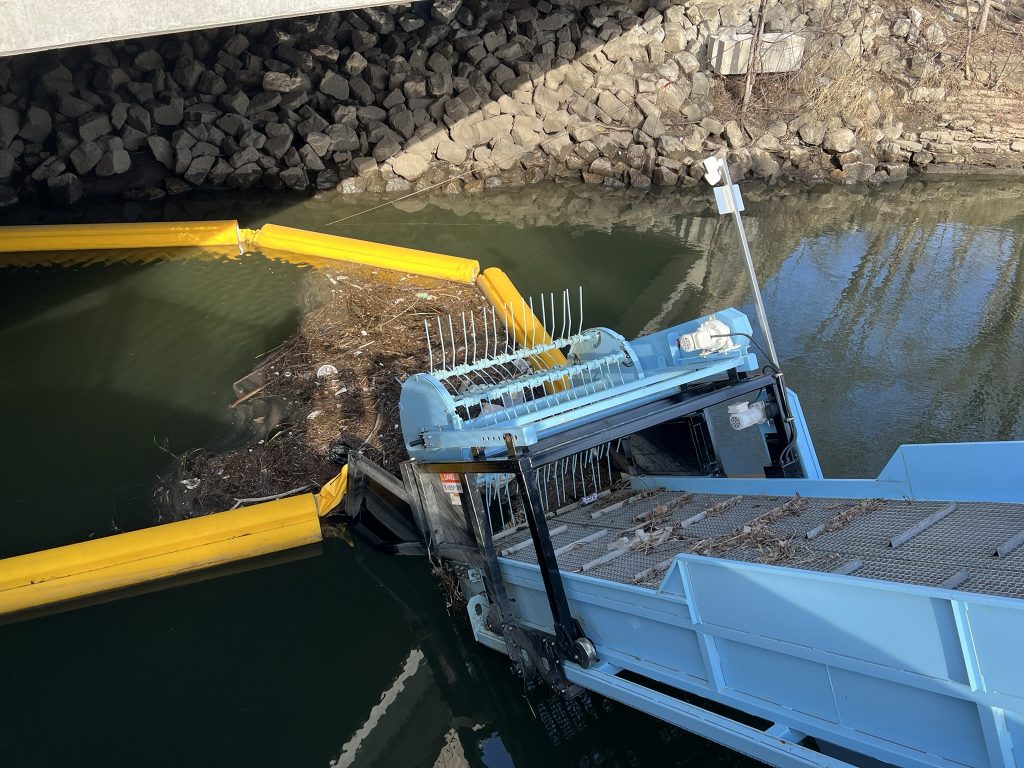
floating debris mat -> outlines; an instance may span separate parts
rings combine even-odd
[[[689,553],[997,595],[1024,598],[1024,505],[981,502],[946,502],[695,493],[621,490],[587,507],[577,507],[554,515],[548,523],[561,570],[624,583],[656,588],[675,555]],[[498,548],[502,556],[523,562],[537,562],[528,531],[503,536]]]

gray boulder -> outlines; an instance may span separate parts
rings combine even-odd
[[[120,148],[117,148],[106,151],[96,167],[95,172],[97,176],[105,177],[124,174],[131,168],[131,160],[127,151]]]
[[[103,151],[99,145],[92,141],[85,141],[78,145],[69,155],[69,160],[75,171],[79,175],[86,175],[94,169],[102,157]]]
[[[47,179],[47,188],[54,203],[65,206],[73,205],[84,197],[84,187],[80,179],[74,173],[64,173]]]
[[[26,113],[18,135],[27,141],[40,144],[48,138],[52,130],[52,119],[48,111],[36,106],[31,106]]]
[[[852,130],[845,128],[838,128],[827,132],[823,140],[822,145],[826,151],[834,153],[843,153],[852,150],[856,145],[856,136]]]
[[[320,92],[338,101],[344,101],[348,99],[350,94],[350,89],[348,80],[344,77],[333,71],[328,71],[321,80],[319,87]]]

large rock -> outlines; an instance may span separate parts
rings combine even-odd
[[[79,175],[86,175],[94,169],[101,159],[103,154],[103,150],[99,145],[92,141],[84,141],[75,148],[69,155],[69,160],[75,171]]]
[[[824,139],[826,131],[826,127],[821,121],[811,118],[802,123],[798,131],[798,135],[803,143],[809,146],[817,146],[821,144]]]
[[[262,86],[267,92],[284,93],[291,93],[302,88],[304,84],[303,78],[299,76],[293,76],[283,72],[267,72],[263,78]]]
[[[20,115],[17,111],[6,106],[0,105],[0,148],[7,148],[17,136],[20,129],[21,119]]]
[[[184,179],[194,186],[199,186],[203,184],[216,162],[216,158],[212,156],[207,155],[194,158],[183,175]]]
[[[428,164],[427,160],[418,153],[407,152],[403,152],[391,158],[390,163],[392,168],[396,174],[410,181],[414,181],[420,177],[427,170]]]
[[[48,138],[52,130],[52,120],[48,111],[36,106],[32,106],[27,110],[18,135],[27,141],[40,144]]]
[[[97,176],[105,177],[124,174],[131,168],[131,160],[127,151],[122,148],[113,148],[105,152],[96,167],[95,172]]]
[[[864,183],[874,175],[876,169],[874,162],[859,161],[844,164],[842,170],[846,181],[853,183]]]
[[[303,191],[309,187],[309,179],[307,171],[304,167],[298,166],[284,169],[280,174],[280,179],[286,188],[295,191]]]
[[[65,164],[58,156],[51,156],[38,165],[31,173],[31,179],[41,182],[58,175],[62,174],[67,169]]]
[[[86,142],[95,141],[101,137],[111,133],[113,130],[113,126],[108,115],[104,113],[91,113],[80,118],[78,122],[78,132],[81,139]]]
[[[724,127],[724,131],[729,147],[735,149],[745,146],[747,142],[746,134],[737,121],[733,120],[727,122]]]
[[[324,132],[330,139],[330,149],[334,152],[341,152],[354,151],[360,149],[360,140],[356,131],[348,125],[338,123],[328,127]]]
[[[245,92],[238,88],[234,88],[221,96],[219,103],[227,112],[239,115],[246,115],[249,109],[250,103],[250,98]]]
[[[455,17],[462,5],[462,0],[434,0],[430,5],[430,12],[432,18],[446,24],[452,21]]]
[[[180,125],[183,119],[184,104],[182,99],[178,98],[172,98],[169,103],[155,105],[151,109],[153,121],[157,126],[172,127]]]
[[[856,136],[853,131],[847,128],[839,128],[828,131],[823,139],[822,146],[826,151],[834,153],[841,153],[848,152],[856,147]]]
[[[84,197],[84,187],[80,179],[74,173],[65,173],[48,178],[46,184],[52,200],[59,205],[68,206],[73,205]]]
[[[263,169],[256,163],[249,163],[236,169],[225,179],[227,186],[237,189],[248,189],[257,183],[263,175]],[[301,170],[304,176],[305,171],[301,169],[296,170]]]
[[[9,152],[5,150],[0,150],[0,180],[5,180],[9,178],[14,174],[15,164],[14,156]]]
[[[186,91],[194,90],[205,68],[199,61],[189,58],[180,58],[176,64],[172,75],[174,80]]]
[[[175,163],[175,155],[170,143],[166,138],[159,136],[152,136],[147,139],[147,143],[154,158],[161,164],[169,170],[173,170]]]
[[[465,161],[467,154],[467,148],[463,145],[447,139],[441,139],[436,150],[436,155],[438,159],[455,165],[459,165]]]
[[[344,101],[349,98],[350,90],[348,80],[344,77],[333,71],[327,71],[321,81],[319,87],[320,92],[338,101]]]

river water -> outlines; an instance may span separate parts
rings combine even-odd
[[[0,627],[0,765],[7,766],[348,766],[598,766],[747,765],[746,760],[621,707],[597,706],[576,730],[552,739],[499,657],[474,645],[461,616],[449,616],[424,562],[331,542],[299,559]],[[746,191],[748,228],[783,369],[802,401],[826,475],[874,476],[900,442],[1024,438],[1024,180],[911,181],[901,188],[859,195],[844,190]],[[229,445],[240,434],[228,408],[234,382],[293,331],[305,306],[301,268],[257,257],[152,260],[136,253],[130,263],[0,269],[0,398],[7,426],[0,450],[4,495],[0,511],[0,557],[140,527],[151,521],[150,487],[171,456],[193,447]],[[541,186],[454,198],[423,196],[353,216],[376,204],[365,199],[178,198],[155,205],[95,205],[74,215],[26,209],[0,214],[0,224],[81,221],[237,218],[248,227],[273,222],[471,257],[506,270],[525,294],[583,286],[587,325],[606,325],[630,336],[729,306],[752,309],[732,229],[720,229],[703,194],[659,190],[645,196],[611,190]]]

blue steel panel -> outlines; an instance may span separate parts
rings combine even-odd
[[[611,585],[620,589],[608,589],[609,583],[570,574],[563,574],[567,597],[572,604],[574,617],[580,622],[589,638],[599,646],[626,657],[635,657],[637,637],[643,637],[646,649],[644,662],[656,665],[666,673],[685,675],[699,682],[706,682],[706,672],[696,634],[689,621],[687,608],[682,601],[660,598],[649,590],[630,589],[624,585]],[[537,566],[517,563],[510,569],[503,560],[505,578],[516,616],[526,623],[539,628],[551,629],[550,611]],[[609,600],[601,591],[617,594],[618,600]]]
[[[693,592],[688,596],[701,622],[898,669],[966,684],[967,675],[953,613],[947,599],[921,597],[881,582],[799,571],[682,555]]]
[[[817,753],[786,740],[742,724],[725,717],[621,679],[600,668],[584,670],[573,664],[566,664],[566,675],[569,680],[591,690],[731,748],[756,759],[781,768],[852,768],[848,763]]]
[[[1009,471],[1013,467],[1024,467],[1024,441],[914,444],[900,446],[878,477],[879,481],[908,482],[911,497],[920,499],[1019,502],[1024,500],[1024,480],[1019,472]]]
[[[799,399],[795,392],[787,388],[787,394],[797,433],[797,446],[807,479],[823,479],[823,474],[819,462]]]
[[[1020,712],[1011,712],[1007,711],[1003,713],[1010,743],[1017,759],[1016,764],[1019,765],[1024,764],[1024,713]]]
[[[886,762],[915,768],[964,766],[1024,766],[1009,750],[1024,750],[1024,713],[1014,697],[974,690],[964,682],[967,667],[954,651],[989,659],[988,636],[1005,640],[1006,650],[993,658],[1009,665],[1024,601],[685,555],[678,556],[666,578],[687,598],[574,574],[563,574],[571,609],[595,641],[600,658],[679,689],[698,694]],[[537,566],[502,560],[502,568],[522,619],[535,626],[550,627],[550,617]],[[665,709],[670,698],[653,699],[651,691],[614,677],[601,683],[616,689],[612,697],[699,733],[706,725],[698,714],[688,721]],[[975,632],[983,638],[981,654],[974,654],[970,631],[961,636],[952,620],[953,606],[970,608],[971,616],[983,616]],[[725,743],[747,753],[765,747],[760,737],[744,731],[731,731]],[[736,582],[707,576],[710,569],[744,576]],[[711,665],[723,676],[724,687],[712,686],[707,681]],[[801,638],[787,634],[786,621],[808,630]],[[691,623],[691,610],[698,621],[718,620],[726,625]],[[699,642],[708,646],[707,662],[700,656]],[[756,592],[768,609],[747,598]],[[779,610],[795,612],[779,620]],[[827,689],[820,670],[827,671]],[[919,658],[910,651],[916,642]]]
[[[783,706],[814,717],[833,722],[840,722],[827,666],[823,664],[728,640],[719,639],[716,643],[722,667],[725,685],[733,690]]]
[[[648,476],[631,480],[634,487],[714,493],[783,495],[797,493],[811,497],[872,498],[986,502],[1024,502],[1024,479],[1019,472],[1007,471],[1007,468],[1024,466],[1024,441],[1009,442],[906,445],[898,449],[877,479],[810,479],[722,478],[679,476]]]
[[[976,705],[971,702],[832,667],[830,672],[843,725],[928,753],[939,755],[969,766],[990,766],[987,748]]]
[[[982,683],[985,689],[1024,699],[1024,607],[980,603],[969,605],[967,610],[970,626],[982,676]]]

